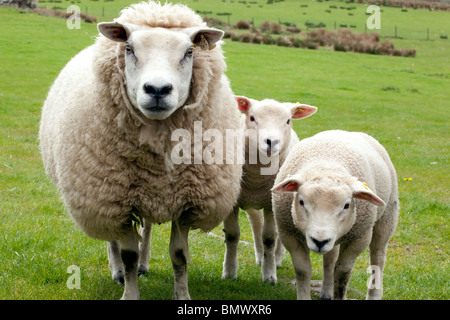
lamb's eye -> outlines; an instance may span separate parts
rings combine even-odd
[[[299,204],[302,206],[304,206],[304,201],[301,199],[300,198]]]
[[[287,122],[288,126],[290,123],[291,119],[288,119]]]
[[[192,56],[194,51],[193,47],[189,47],[191,48],[188,48],[185,54],[185,57],[190,57]]]
[[[255,120],[254,116],[252,114],[250,117],[250,121],[254,122]]]
[[[349,202],[348,204],[347,202],[344,206],[344,209],[348,209],[350,206]]]

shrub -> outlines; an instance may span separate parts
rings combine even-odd
[[[272,34],[281,34],[282,32],[282,26],[281,24],[273,23],[270,26],[270,30]]]
[[[295,26],[291,26],[291,27],[286,28],[286,31],[290,33],[300,33],[301,31],[301,29]]]
[[[251,23],[251,22],[244,20],[239,20],[235,25],[234,27],[241,30],[246,30],[250,29]]]
[[[265,20],[259,27],[259,28],[262,32],[266,32],[270,31],[270,22],[269,20]]]

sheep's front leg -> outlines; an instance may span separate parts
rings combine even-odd
[[[253,237],[254,244],[255,258],[257,264],[261,264],[263,257],[263,242],[262,237],[263,223],[264,223],[263,219],[263,215],[262,211],[256,209],[250,208],[246,210],[247,216],[251,226]]]
[[[286,250],[281,241],[279,237],[277,235],[276,239],[275,252],[275,262],[277,267],[280,267],[282,263],[283,259],[285,255]]]
[[[340,246],[339,255],[335,265],[334,276],[334,300],[343,300],[346,298],[347,286],[349,281],[351,277],[352,272],[356,259],[364,250],[368,245],[372,234],[369,234],[364,236],[366,237],[355,239],[349,243],[342,243]]]
[[[148,268],[150,257],[150,242],[151,238],[152,224],[148,222],[143,219],[141,228],[140,233],[142,239],[139,245],[139,251],[138,274],[140,276],[145,274],[148,272]]]
[[[187,262],[189,258],[188,243],[188,239],[189,227],[187,226],[180,225],[178,221],[172,221],[172,224],[169,250],[173,268],[174,272],[174,292],[173,299],[178,300],[189,300],[190,298],[188,287],[187,268]]]
[[[222,279],[237,279],[237,269],[238,265],[237,258],[237,253],[238,245],[240,237],[240,230],[238,221],[239,211],[239,207],[235,206],[233,210],[224,221],[224,228],[226,248],[224,259],[223,268]]]
[[[266,281],[272,284],[276,284],[277,280],[275,257],[276,232],[274,217],[273,211],[264,209],[264,223],[262,236],[263,240],[264,250],[264,254],[262,264],[262,275],[263,281]]]
[[[311,264],[310,259],[309,250],[306,245],[297,242],[297,240],[293,238],[283,240],[283,243],[288,251],[289,251],[292,258],[295,274],[297,294],[297,300],[311,300],[311,293],[310,295],[311,288]]]
[[[120,253],[123,264],[125,270],[124,281],[124,292],[121,300],[135,300],[140,299],[137,283],[137,276],[139,249],[138,241],[136,238],[135,231],[130,227],[129,231],[120,238]]]
[[[333,299],[334,272],[335,265],[339,254],[339,244],[330,251],[323,255],[323,271],[324,277],[322,287],[320,294],[320,300],[329,300]]]
[[[112,277],[112,279],[118,283],[118,284],[123,285],[124,283],[124,273],[122,260],[120,254],[120,246],[119,241],[112,241],[107,243],[107,251],[109,263],[109,267],[111,271]]]

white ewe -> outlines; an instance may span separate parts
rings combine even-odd
[[[241,118],[241,127],[245,132],[245,164],[239,199],[234,211],[224,222],[224,228],[226,243],[226,250],[223,268],[223,278],[237,278],[237,247],[240,235],[238,220],[239,207],[246,210],[252,229],[254,241],[255,253],[257,263],[262,263],[262,280],[273,284],[277,282],[276,271],[276,266],[281,264],[285,251],[276,235],[276,230],[272,210],[271,191],[275,178],[279,168],[292,148],[299,140],[296,133],[292,129],[292,119],[300,119],[308,117],[317,111],[317,107],[296,103],[282,103],[269,99],[258,101],[244,97],[238,96],[237,100],[239,109],[245,116]],[[261,210],[264,209],[264,220]]]
[[[192,133],[194,120],[201,124],[205,130],[210,128],[225,133],[226,129],[239,129],[239,116],[228,80],[224,75],[226,66],[219,42],[223,31],[209,28],[198,15],[184,5],[161,4],[150,1],[133,5],[123,10],[119,18],[111,23],[101,23],[97,26],[101,34],[93,45],[85,49],[72,59],[61,72],[52,87],[43,108],[39,135],[42,155],[46,170],[60,191],[70,214],[83,231],[91,237],[112,241],[108,251],[113,269],[123,264],[125,285],[123,299],[136,299],[140,297],[137,285],[138,237],[133,224],[137,217],[147,225],[172,221],[172,231],[169,249],[174,271],[174,299],[189,299],[186,262],[188,258],[187,236],[190,228],[209,230],[216,226],[231,212],[239,194],[243,166],[236,162],[219,164],[174,164],[171,158],[171,151],[177,143],[170,138],[177,128]],[[195,149],[187,156],[193,157]],[[227,145],[226,151],[233,149]]]
[[[344,299],[355,261],[361,252],[370,245],[370,261],[376,283],[370,283],[367,294],[367,299],[382,299],[382,277],[388,242],[397,225],[399,207],[396,171],[385,149],[373,138],[364,133],[350,132],[336,130],[323,132],[303,140],[294,147],[279,172],[273,190],[273,206],[280,238],[282,242],[291,255],[295,271],[298,299],[310,299],[311,265],[309,255],[309,250],[323,254],[324,281],[320,295],[321,299]]]

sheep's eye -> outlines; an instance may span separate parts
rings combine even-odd
[[[292,119],[288,119],[287,122],[288,126],[290,124],[290,120]]]
[[[350,206],[349,202],[348,204],[347,202],[344,206],[344,209],[348,209]]]
[[[250,121],[254,122],[255,120],[254,116],[252,114],[250,117]]]
[[[125,47],[125,52],[128,54],[132,54],[133,52],[133,48],[129,45],[127,44]]]
[[[299,202],[301,206],[304,206],[304,202],[301,198]]]
[[[185,57],[190,57],[192,56],[194,51],[193,47],[189,47],[185,53]]]

